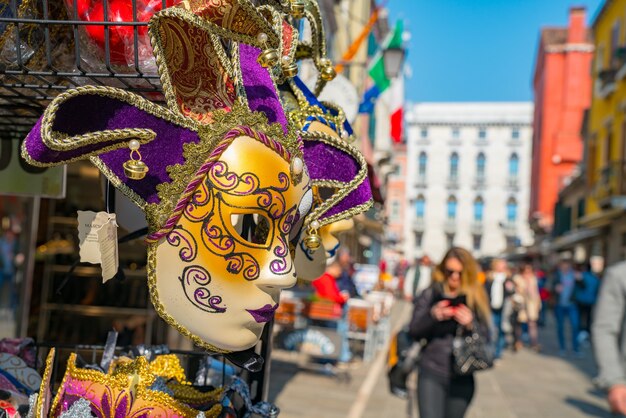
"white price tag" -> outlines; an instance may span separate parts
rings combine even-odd
[[[117,226],[115,214],[111,214],[106,212],[78,211],[79,253],[81,262],[86,262],[94,264],[101,264],[102,268],[103,281],[105,282],[112,278],[117,272],[119,265],[117,239]]]

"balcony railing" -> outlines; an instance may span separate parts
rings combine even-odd
[[[456,233],[457,227],[456,219],[448,219],[445,221],[444,228],[444,232],[447,234],[452,234]]]
[[[616,87],[615,81],[619,68],[616,66],[600,70],[598,73],[596,84],[597,93],[601,98],[605,98],[615,91]]]
[[[459,186],[459,178],[457,177],[449,177],[447,181],[447,188],[452,189],[457,189]]]
[[[413,220],[413,227],[414,231],[419,232],[423,232],[425,229],[425,223],[423,218],[419,218],[419,217]]]
[[[519,189],[519,179],[516,177],[509,177],[507,180],[507,188],[511,190],[515,191]]]
[[[486,181],[485,177],[476,177],[474,181],[474,189],[479,190],[483,190],[486,186]]]
[[[517,236],[517,227],[514,221],[507,221],[503,224],[501,224],[502,229],[506,237],[513,237]]]
[[[415,184],[417,188],[426,188],[427,186],[427,181],[425,176],[418,176],[418,177]]]
[[[471,231],[472,235],[482,235],[484,230],[484,226],[482,221],[474,221],[471,225]]]
[[[617,161],[613,161],[599,171],[599,175],[593,189],[593,196],[604,209],[612,206],[612,202],[614,198],[626,196],[626,182],[624,178],[626,174],[626,162],[622,160]]]

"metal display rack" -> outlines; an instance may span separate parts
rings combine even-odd
[[[140,57],[141,37],[145,35],[148,23],[139,19],[138,0],[130,0],[132,8],[132,21],[111,21],[110,14],[111,0],[100,1],[103,7],[102,20],[86,21],[79,18],[79,9],[84,6],[84,0],[0,0],[0,139],[23,139],[40,117],[50,101],[67,89],[90,85],[103,85],[116,87],[139,94],[151,101],[159,103],[164,101],[159,77],[155,67],[146,66]],[[266,361],[247,376],[255,402],[267,399],[271,347],[272,323],[267,325],[257,351]],[[126,66],[118,64],[111,60],[113,31],[122,27],[132,28],[132,42],[126,47],[133,52]],[[50,311],[75,309],[86,315],[111,315],[116,308],[59,306],[46,301],[42,309],[43,320]],[[105,42],[98,49],[86,37],[87,27],[102,27]],[[150,317],[154,316],[150,309],[139,309],[114,312],[128,314],[139,312]],[[161,8],[166,8],[166,0],[151,0],[151,6],[160,3]],[[153,330],[150,324],[146,337],[148,343]],[[194,357],[209,354],[193,352]],[[47,299],[49,283],[43,293]],[[94,356],[95,348],[88,346]],[[47,325],[44,319],[41,326]],[[146,54],[145,45],[142,54]]]
[[[153,70],[144,68],[140,59],[140,31],[145,32],[148,22],[138,21],[137,0],[131,0],[133,21],[126,22],[109,20],[109,1],[103,1],[103,21],[84,21],[79,18],[79,4],[84,0],[68,0],[72,7],[66,7],[65,0],[4,0],[0,5],[0,137],[28,132],[38,119],[49,102],[64,90],[90,84],[114,86],[138,93],[153,101],[162,101],[161,87],[158,74]],[[114,64],[111,59],[111,27],[132,27],[132,43],[130,65]],[[104,46],[99,52],[85,40],[84,30],[88,27],[102,26],[104,34]],[[166,0],[161,0],[161,5],[164,9]]]

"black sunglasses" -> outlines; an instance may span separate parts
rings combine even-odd
[[[455,270],[447,269],[448,268],[444,269],[444,275],[445,273],[446,277],[449,277],[456,273],[458,273],[460,275],[462,274],[462,270]]]

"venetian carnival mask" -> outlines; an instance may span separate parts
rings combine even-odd
[[[145,211],[149,227],[148,244],[148,284],[154,309],[167,322],[202,347],[219,352],[239,351],[254,346],[277,306],[280,290],[293,284],[296,276],[288,244],[298,233],[312,201],[308,171],[303,162],[303,144],[283,111],[270,72],[261,65],[259,57],[270,44],[282,42],[268,22],[249,2],[239,1],[219,9],[203,2],[185,2],[185,7],[168,9],[156,15],[150,22],[150,31],[167,104],[162,107],[126,91],[114,88],[89,86],[67,91],[54,99],[24,142],[23,155],[32,165],[49,166],[89,158],[115,186]],[[128,144],[134,152],[139,148],[141,161],[150,168],[145,178],[133,179],[125,168],[129,158]],[[223,36],[227,37],[230,47],[226,51]]]
[[[184,371],[175,355],[160,356],[150,362],[143,356],[117,364],[106,373],[92,368],[81,368],[76,365],[77,357],[73,352],[69,357],[66,370],[59,388],[52,401],[50,376],[56,352],[52,348],[46,360],[45,379],[34,406],[33,418],[86,418],[95,416],[101,418],[203,418],[218,417],[222,409],[220,402],[223,390],[219,389],[208,392],[200,392],[185,381]],[[200,402],[207,410],[201,412],[190,406],[190,400],[192,404]]]
[[[311,179],[314,203],[311,211],[304,220],[302,233],[296,246],[295,263],[299,279],[314,280],[325,271],[327,260],[335,255],[339,245],[338,234],[351,228],[354,224],[352,217],[367,210],[372,204],[372,195],[367,174],[367,164],[362,154],[350,143],[355,137],[342,109],[332,103],[322,102],[317,99],[328,81],[332,80],[336,75],[333,65],[326,56],[325,34],[318,2],[311,0],[303,3],[304,9],[300,13],[284,3],[277,4],[275,12],[284,22],[294,16],[305,18],[310,27],[311,39],[299,41],[295,55],[298,60],[310,60],[316,69],[318,75],[313,92],[297,77],[287,78],[280,86],[281,97],[290,119],[298,128],[304,143],[304,156]]]

